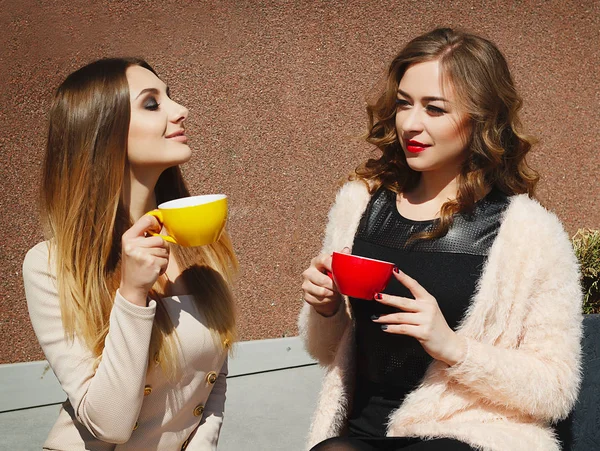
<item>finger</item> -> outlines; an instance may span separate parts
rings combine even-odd
[[[342,253],[346,254],[350,254],[351,252],[351,251],[350,247],[344,247],[341,252]]]
[[[421,311],[419,302],[414,299],[407,298],[396,296],[389,295],[381,293],[377,293],[374,298],[374,300],[382,304],[390,306],[395,307],[404,311],[409,312],[417,312]]]
[[[143,215],[148,218],[149,218],[151,222],[150,228],[146,230],[158,233],[161,231],[163,226],[161,222],[155,216],[151,215]]]
[[[425,297],[430,295],[417,281],[406,274],[396,267],[394,269],[394,274],[395,278],[411,292],[415,298]]]
[[[129,239],[140,236],[144,236],[145,232],[151,230],[155,230],[160,231],[161,229],[160,223],[158,221],[155,217],[148,215],[144,215],[139,219],[123,234],[123,238]]]
[[[304,301],[308,303],[309,305],[318,307],[321,306],[329,304],[329,303],[333,301],[329,298],[320,298],[316,297],[309,293],[304,293],[303,297]]]
[[[326,298],[335,296],[336,292],[329,288],[321,286],[316,285],[309,281],[305,281],[302,286],[303,291],[308,294],[316,298]]]
[[[399,313],[389,314],[380,316],[376,318],[372,316],[372,321],[376,323],[391,325],[405,324],[418,325],[422,323],[420,314],[412,312],[401,312]]]
[[[148,250],[149,254],[155,257],[167,259],[168,260],[170,253],[168,248],[158,247],[153,247],[149,249]]]
[[[413,337],[417,339],[421,339],[421,327],[416,325],[407,324],[391,325],[385,324],[381,327],[384,332],[392,334],[405,335]]]
[[[320,254],[311,260],[310,266],[316,268],[318,272],[325,273],[332,270],[331,269],[332,255],[324,254]]]
[[[304,292],[302,297],[304,301],[311,305],[317,305],[321,302],[311,294],[307,292]]]
[[[168,258],[159,258],[157,259],[158,261],[157,262],[159,265],[160,270],[159,271],[159,276],[163,275],[166,271],[168,267]]]
[[[324,274],[315,267],[313,267],[306,270],[304,274],[307,281],[316,286],[326,288],[330,290],[334,290],[334,284],[332,279],[328,275]]]
[[[128,241],[128,245],[134,247],[144,248],[146,249],[151,248],[155,248],[168,249],[168,245],[164,239],[159,236],[150,236],[146,237],[139,237],[132,239]]]

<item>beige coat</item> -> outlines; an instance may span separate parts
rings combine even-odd
[[[582,331],[581,294],[577,261],[568,237],[557,218],[524,194],[511,199],[470,306],[456,333],[467,338],[468,351],[464,360],[451,367],[438,360],[431,364],[422,382],[390,416],[387,436],[450,437],[464,441],[481,450],[496,451],[558,451],[560,447],[550,423],[567,416],[577,397],[580,380],[580,339]],[[309,447],[329,437],[339,435],[344,427],[351,397],[354,374],[354,348],[352,312],[346,299],[346,308],[342,308],[331,318],[320,316],[308,304],[304,305],[298,322],[307,349],[326,369],[321,393],[310,431]],[[326,254],[352,245],[360,218],[370,198],[366,187],[361,182],[350,182],[342,188],[330,213],[323,249]]]
[[[44,449],[69,451],[142,450],[215,450],[223,418],[226,386],[227,364],[226,354],[217,347],[191,297],[183,296],[165,298],[164,303],[175,326],[180,343],[182,373],[175,384],[168,382],[154,361],[148,370],[150,336],[156,308],[155,300],[147,307],[137,306],[127,301],[117,293],[110,318],[110,327],[101,361],[95,372],[93,365],[95,360],[89,350],[76,339],[72,342],[66,339],[63,331],[53,263],[48,263],[48,245],[45,241],[32,248],[26,256],[23,267],[23,274],[29,313],[36,334],[48,361],[67,396],[57,420],[44,445]]]

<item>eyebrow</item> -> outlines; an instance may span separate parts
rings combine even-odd
[[[154,88],[145,88],[137,95],[135,99],[139,98],[141,96],[146,93],[152,93],[159,96],[160,92],[158,89]],[[170,99],[170,90],[168,86],[166,89],[167,98],[168,96]]]
[[[440,101],[450,103],[450,101],[445,98],[441,97],[433,96],[425,96],[427,97],[423,97],[423,100],[431,102],[432,101]],[[409,94],[399,89],[398,89],[397,93],[403,96],[403,97],[412,98]]]

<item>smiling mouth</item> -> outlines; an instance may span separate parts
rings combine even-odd
[[[406,148],[408,152],[413,153],[418,153],[422,152],[429,147],[430,147],[430,145],[421,143],[417,141],[412,140],[408,140],[407,142],[406,140]]]
[[[178,131],[166,136],[165,138],[168,139],[180,142],[187,142],[187,137],[184,130],[180,130]]]

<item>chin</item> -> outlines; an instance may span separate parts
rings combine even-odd
[[[176,165],[182,164],[187,162],[191,159],[192,155],[192,151],[188,145],[184,145],[182,144],[181,146],[182,148],[173,153],[172,158],[173,156],[173,164]]]
[[[415,159],[413,159],[407,158],[407,164],[411,170],[418,172],[423,172],[428,170],[431,169],[431,165],[427,164],[426,162]]]

